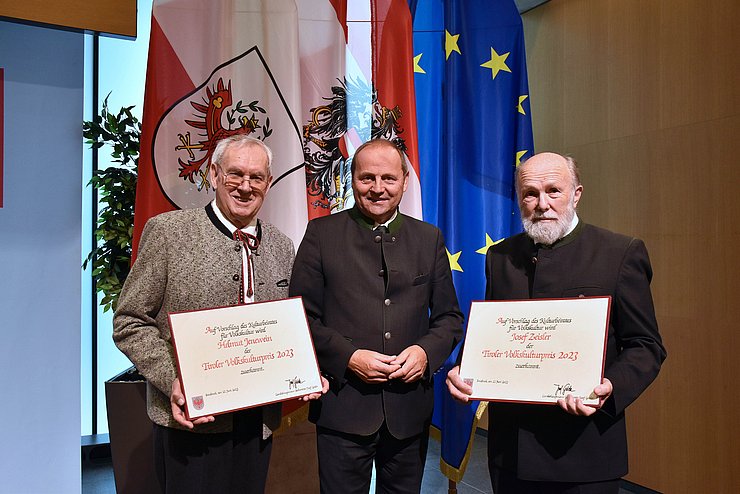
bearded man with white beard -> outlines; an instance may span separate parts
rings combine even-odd
[[[488,462],[493,490],[496,494],[517,493],[618,493],[620,480],[628,470],[625,410],[654,380],[666,355],[658,329],[650,289],[652,270],[645,245],[641,240],[614,233],[582,222],[575,211],[583,191],[575,160],[553,153],[540,153],[521,164],[516,173],[516,186],[524,232],[489,248],[486,260],[486,299],[507,300],[612,296],[603,381],[592,392],[601,399],[598,407],[588,406],[569,395],[558,401],[557,406],[491,402],[489,408]],[[447,385],[452,397],[466,403],[473,390],[459,377],[459,366],[448,372]]]

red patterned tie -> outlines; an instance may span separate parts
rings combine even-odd
[[[259,239],[255,236],[237,229],[233,234],[233,238],[243,244],[247,257],[247,279],[248,287],[246,296],[250,298],[254,296],[253,281],[253,263],[252,258],[259,245]],[[240,285],[240,303],[245,303],[245,297],[243,291],[243,282]]]

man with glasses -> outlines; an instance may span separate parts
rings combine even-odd
[[[177,376],[168,320],[168,312],[202,309],[286,298],[294,255],[293,242],[274,226],[256,218],[272,182],[271,168],[272,152],[262,141],[240,134],[220,141],[214,150],[209,171],[216,198],[204,208],[164,213],[149,220],[142,235],[137,259],[123,288],[114,319],[114,341],[147,380],[148,414],[154,424],[156,470],[164,492],[173,493],[200,492],[264,492],[271,447],[271,433],[280,423],[280,404],[188,421],[183,410],[184,400]]]

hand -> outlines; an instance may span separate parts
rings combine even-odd
[[[465,383],[459,374],[459,366],[454,366],[448,373],[446,380],[448,390],[454,399],[462,403],[468,403],[470,399],[470,395],[472,394],[472,387]]]
[[[176,422],[189,429],[193,429],[193,426],[215,421],[215,417],[211,416],[200,417],[192,421],[187,420],[184,407],[185,403],[185,400],[180,383],[179,378],[175,378],[172,384],[172,388],[170,397],[170,401],[172,414]]]
[[[391,361],[391,365],[397,365],[401,367],[388,375],[388,379],[399,379],[405,383],[410,383],[416,381],[422,377],[427,365],[427,358],[426,353],[423,348],[418,345],[411,345],[402,351],[395,359]]]
[[[558,405],[565,411],[570,414],[580,416],[589,416],[595,413],[600,408],[613,392],[613,388],[612,384],[608,379],[604,378],[601,384],[596,386],[593,391],[593,395],[599,398],[599,404],[595,406],[590,406],[584,405],[581,399],[574,399],[572,395],[568,394],[564,399],[558,399]]]
[[[324,376],[320,376],[321,382],[322,384],[322,388],[321,392],[317,392],[306,395],[299,398],[298,399],[302,401],[306,402],[310,400],[316,400],[320,398],[324,394],[328,391],[329,387],[329,382]]]
[[[365,383],[381,383],[385,382],[389,379],[389,375],[400,368],[400,364],[391,364],[396,358],[396,356],[391,356],[369,350],[359,349],[354,352],[350,358],[348,368],[360,377]]]

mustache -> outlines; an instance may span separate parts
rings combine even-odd
[[[532,220],[553,219],[557,219],[557,215],[554,213],[549,214],[547,213],[540,213],[535,211],[531,217],[530,219]]]

